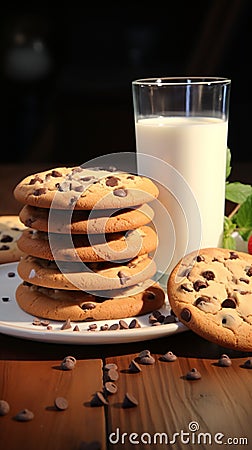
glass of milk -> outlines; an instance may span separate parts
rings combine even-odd
[[[225,199],[225,183],[229,103],[231,80],[224,78],[200,77],[182,78],[154,78],[137,80],[132,82],[138,174],[152,178],[158,185],[160,190],[159,201],[153,203],[155,214],[154,224],[159,238],[159,244],[156,260],[159,273],[168,275],[183,256],[191,251],[207,247],[218,247],[222,245]]]

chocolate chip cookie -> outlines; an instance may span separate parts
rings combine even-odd
[[[169,278],[167,288],[168,296],[171,307],[181,322],[204,338],[219,345],[241,351],[252,351],[252,255],[241,252],[218,248],[206,248],[197,252],[193,252],[183,258],[173,270]]]
[[[84,210],[101,209],[126,208],[147,203],[157,198],[159,192],[157,187],[150,179],[145,177],[122,172],[113,172],[96,168],[89,169],[80,166],[70,168],[62,167],[49,170],[29,176],[22,180],[14,189],[14,197],[21,203],[39,207],[59,209],[80,209]]]
[[[52,214],[48,208],[42,208],[26,205],[21,210],[19,216],[23,224],[30,228],[46,232],[48,231],[58,233],[87,234],[112,233],[135,229],[147,224],[153,219],[154,213],[152,209],[147,203],[132,209],[98,210],[89,211],[85,210],[74,210],[69,213],[65,210],[54,210]],[[50,224],[48,222],[50,217]]]
[[[0,216],[0,263],[8,263],[18,261],[23,254],[24,256],[24,252],[19,249],[17,245],[17,241],[19,238],[23,230],[26,228],[22,222],[20,221],[18,216],[14,215],[10,215],[6,216]]]
[[[165,300],[165,293],[159,285],[153,284],[153,280],[148,280],[141,285],[141,290],[139,293],[139,286],[115,291],[111,291],[111,298],[105,298],[97,296],[81,291],[72,291],[48,289],[25,283],[19,285],[16,291],[16,299],[19,306],[26,312],[37,317],[41,317],[54,320],[88,321],[118,319],[146,314],[161,307]]]

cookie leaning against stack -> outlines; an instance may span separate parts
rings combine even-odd
[[[169,301],[174,312],[182,322],[195,332],[204,338],[219,345],[241,351],[252,351],[252,256],[246,253],[219,248],[206,248],[196,252],[192,252],[181,260],[174,269],[169,277],[167,289]]]
[[[9,215],[5,216],[0,216],[0,264],[14,262],[19,261],[24,254],[17,246],[17,242],[23,230],[26,228],[22,222],[17,215]]]
[[[18,242],[19,248],[27,254],[18,264],[18,273],[24,281],[17,289],[16,298],[20,307],[30,314],[50,319],[79,321],[84,320],[114,319],[143,314],[161,307],[164,301],[164,293],[160,286],[153,282],[152,278],[156,270],[156,265],[150,254],[157,248],[157,235],[149,225],[153,217],[153,211],[148,203],[158,197],[158,190],[154,183],[147,178],[125,173],[75,167],[73,168],[58,168],[30,176],[21,181],[14,190],[15,197],[24,205],[20,213],[20,219],[29,228],[23,233]]]

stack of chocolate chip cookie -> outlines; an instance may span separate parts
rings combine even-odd
[[[158,190],[155,184],[148,178],[123,172],[113,172],[98,168],[62,167],[29,176],[21,181],[14,190],[14,197],[23,204],[19,217],[26,227],[18,241],[19,249],[26,254],[18,264],[18,272],[23,281],[18,287],[16,293],[17,302],[22,309],[35,316],[54,320],[84,321],[116,319],[144,314],[161,307],[164,302],[164,291],[152,278],[156,271],[156,264],[151,256],[157,247],[157,236],[150,224],[153,218],[153,211],[149,205],[158,195]]]

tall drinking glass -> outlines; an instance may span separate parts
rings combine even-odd
[[[156,78],[136,80],[132,82],[138,171],[139,173],[150,177],[159,184],[161,208],[154,205],[155,213],[155,224],[159,237],[160,254],[158,263],[162,271],[168,274],[179,260],[188,252],[206,247],[217,247],[222,245],[225,198],[225,183],[228,125],[229,102],[231,81],[225,78],[193,77],[189,78]]]

